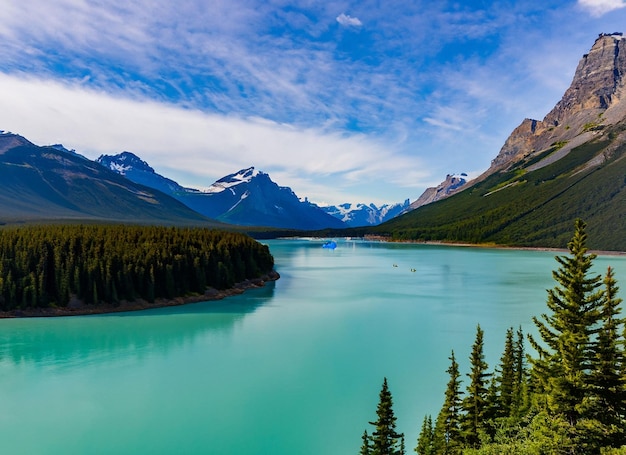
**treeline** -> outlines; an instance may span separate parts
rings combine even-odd
[[[132,301],[140,298],[151,302],[158,298],[170,298],[197,293],[202,294],[209,287],[224,289],[232,287],[235,283],[259,277],[273,269],[274,262],[267,246],[261,244],[246,235],[202,228],[110,225],[55,225],[0,229],[0,308],[5,311],[17,309],[57,306],[66,307],[71,298],[76,298],[87,304],[114,304],[122,300]]]
[[[605,277],[592,275],[590,270],[595,255],[587,253],[585,224],[578,219],[575,228],[575,233],[568,245],[571,255],[556,257],[559,267],[552,273],[557,285],[548,292],[546,314],[533,318],[539,336],[527,336],[534,354],[525,354],[524,339],[521,329],[514,333],[512,328],[507,331],[503,353],[496,368],[490,373],[483,352],[483,332],[479,325],[469,358],[470,366],[465,392],[454,352],[450,355],[449,377],[441,410],[434,420],[430,415],[424,418],[415,451],[419,455],[463,454],[468,455],[525,454],[626,454],[626,321],[620,317],[622,300],[617,297],[618,290],[612,269],[608,268]],[[375,422],[371,422],[376,428],[372,435],[364,434],[360,454],[365,455],[404,454],[404,436],[396,431],[390,393],[385,379]]]

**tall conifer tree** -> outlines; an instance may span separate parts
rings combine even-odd
[[[431,416],[429,415],[424,417],[424,419],[420,433],[418,438],[417,445],[414,450],[418,455],[434,455],[433,441],[434,433],[433,425]]]
[[[618,447],[626,443],[625,437],[626,415],[626,379],[622,374],[622,370],[625,360],[622,346],[624,341],[622,337],[623,320],[619,318],[621,299],[616,297],[618,289],[613,273],[613,269],[609,267],[604,279],[604,293],[603,304],[601,309],[602,325],[597,335],[597,342],[595,349],[594,369],[591,378],[595,399],[594,417],[602,423],[604,436],[614,447]]]
[[[445,393],[444,403],[436,421],[433,440],[434,453],[444,455],[451,455],[461,453],[461,436],[460,429],[461,407],[461,393],[460,389],[461,383],[459,370],[459,366],[455,358],[453,350],[450,357],[451,365],[446,371],[449,375],[449,381]]]
[[[474,448],[480,446],[480,434],[485,430],[485,419],[486,401],[488,390],[488,379],[491,375],[487,371],[488,366],[484,358],[484,333],[479,324],[477,328],[475,341],[472,347],[472,351],[469,358],[471,371],[467,376],[471,379],[467,389],[467,393],[465,397],[462,401],[462,407],[465,412],[460,421],[463,439],[466,445]]]
[[[369,455],[404,455],[403,434],[396,432],[396,418],[393,409],[393,399],[388,387],[386,376],[379,395],[379,401],[376,412],[378,419],[374,422],[369,423],[375,426],[375,430],[370,437]],[[365,448],[365,441],[363,446]]]
[[[590,417],[591,373],[594,357],[592,340],[601,316],[600,308],[603,300],[603,292],[597,289],[601,284],[601,276],[589,276],[593,261],[596,256],[587,252],[585,225],[580,219],[575,222],[575,233],[568,245],[571,256],[556,256],[560,267],[552,274],[558,286],[548,291],[547,306],[551,313],[532,318],[538,329],[543,345],[530,336],[531,343],[539,355],[539,359],[533,359],[533,373],[538,386],[536,390],[546,396],[542,402],[550,413],[562,417],[570,426],[570,433],[574,441],[582,441],[586,438],[585,434],[589,426],[587,422],[580,422]]]

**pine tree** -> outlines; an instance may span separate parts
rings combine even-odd
[[[418,455],[434,455],[433,441],[434,433],[433,425],[431,416],[429,415],[424,417],[424,419],[420,433],[418,438],[417,445],[414,450]]]
[[[459,370],[459,366],[455,359],[454,351],[453,350],[449,358],[451,362],[450,367],[446,370],[450,378],[445,393],[444,403],[436,421],[433,440],[434,453],[444,455],[460,454],[461,448],[460,419],[461,403],[461,394],[460,387],[461,383]]]
[[[393,409],[393,399],[388,387],[387,379],[385,377],[379,397],[379,402],[376,413],[378,418],[375,422],[368,422],[376,428],[371,437],[371,449],[369,453],[372,455],[404,455],[403,442],[404,435],[396,432],[396,419]]]
[[[576,220],[574,236],[568,245],[571,256],[556,256],[560,268],[552,274],[558,286],[548,291],[547,307],[551,312],[533,320],[538,329],[543,345],[530,336],[532,345],[539,354],[539,358],[532,360],[535,390],[545,396],[537,403],[551,414],[562,417],[570,426],[570,434],[576,445],[586,440],[594,430],[589,429],[595,425],[588,420],[590,416],[591,381],[590,376],[594,358],[593,345],[593,337],[600,319],[603,292],[599,289],[601,276],[589,276],[595,254],[587,254],[585,224],[580,220]]]
[[[370,438],[367,432],[367,430],[365,430],[362,436],[362,445],[359,454],[362,455],[370,455],[371,453],[370,442]]]
[[[505,346],[503,353],[500,360],[500,365],[497,378],[499,384],[498,413],[498,417],[507,417],[511,416],[513,408],[514,398],[516,390],[516,356],[513,335],[513,329],[509,328],[506,333]]]
[[[513,393],[513,402],[511,411],[511,415],[518,418],[522,417],[527,410],[529,405],[528,382],[528,374],[526,364],[526,357],[524,345],[524,334],[520,325],[517,331],[517,339],[514,345],[514,352],[515,364],[514,368],[515,372],[514,388]]]
[[[622,374],[621,369],[625,362],[624,353],[620,346],[623,342],[620,328],[623,324],[623,320],[619,318],[621,299],[616,297],[618,289],[614,278],[613,269],[609,266],[604,281],[604,297],[601,311],[602,325],[597,335],[597,342],[595,349],[594,369],[591,375],[595,405],[594,416],[602,425],[605,442],[610,442],[611,446],[618,447],[626,443],[625,435],[626,399],[626,379]]]
[[[467,388],[467,395],[462,401],[462,408],[465,412],[460,421],[463,440],[467,446],[475,448],[480,445],[480,435],[485,429],[485,421],[486,399],[488,391],[488,379],[491,375],[487,371],[488,366],[484,359],[484,333],[479,324],[477,327],[476,338],[469,358],[471,371],[467,376],[470,378],[470,383]]]

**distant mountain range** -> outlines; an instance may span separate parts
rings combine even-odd
[[[402,239],[505,244],[522,246],[565,247],[572,234],[575,219],[580,218],[588,224],[589,246],[593,249],[626,251],[626,112],[626,40],[621,33],[600,34],[589,52],[582,57],[571,84],[561,99],[543,120],[525,119],[510,135],[488,170],[446,199],[426,205],[371,229],[376,233]]]
[[[117,155],[103,155],[98,158],[97,162],[135,182],[164,192],[201,214],[231,224],[250,226],[265,226],[309,230],[331,228],[338,229],[349,227],[374,225],[390,219],[409,207],[408,199],[403,204],[385,205],[379,208],[373,204],[343,204],[338,206],[320,207],[306,200],[302,201],[290,188],[280,186],[273,182],[268,174],[251,167],[226,176],[213,183],[208,189],[203,191],[183,187],[174,181],[159,174],[147,163],[133,153],[124,152]]]
[[[376,225],[389,220],[409,209],[410,203],[408,199],[403,203],[391,204],[385,204],[378,208],[375,204],[347,203],[337,205],[320,207],[325,212],[342,221],[349,227],[359,227]]]

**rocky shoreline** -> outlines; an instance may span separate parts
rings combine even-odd
[[[0,311],[0,318],[18,318],[41,317],[74,316],[136,311],[148,309],[175,306],[206,301],[220,300],[230,296],[241,294],[249,289],[263,287],[265,283],[278,280],[280,276],[277,271],[272,271],[259,278],[243,281],[228,289],[220,290],[209,288],[202,294],[179,297],[171,299],[155,299],[154,303],[141,299],[133,301],[121,301],[116,304],[109,304],[87,305],[76,300],[66,307],[34,308],[12,310],[6,312]]]

